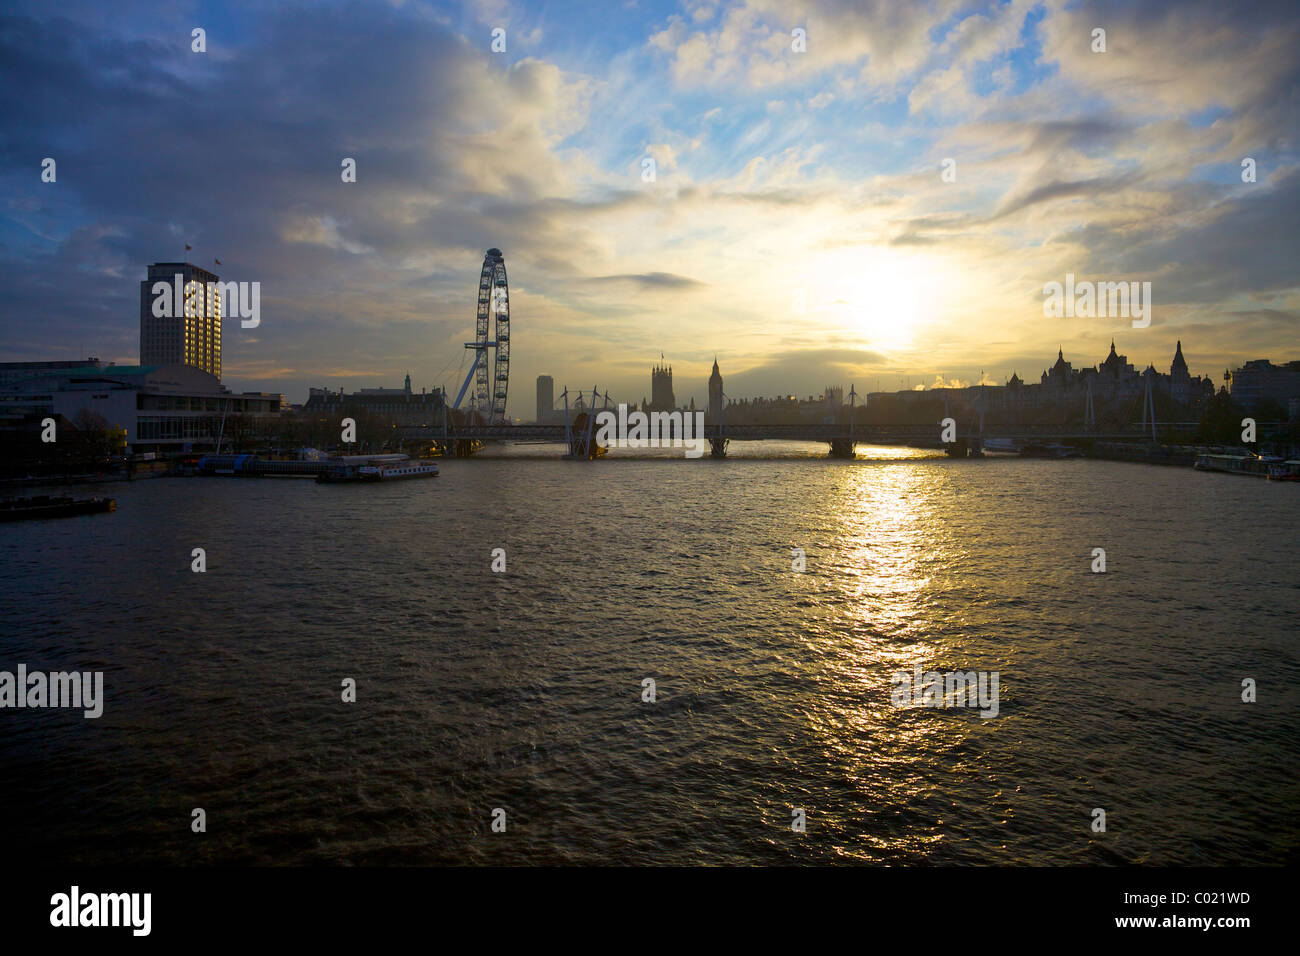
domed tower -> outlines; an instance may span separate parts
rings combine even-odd
[[[1117,353],[1113,338],[1107,358],[1101,364],[1099,371],[1113,381],[1118,381],[1122,378],[1127,366],[1126,356],[1122,356]]]
[[[1044,377],[1044,384],[1050,384],[1059,388],[1064,388],[1070,385],[1073,373],[1071,364],[1063,359],[1063,350],[1058,350],[1058,359]]]
[[[708,420],[710,424],[715,426],[719,424],[721,420],[723,403],[723,385],[716,355],[708,385],[709,391],[708,414]]]

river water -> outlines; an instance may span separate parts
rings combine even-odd
[[[441,478],[375,486],[318,485],[308,480],[158,479],[95,488],[119,499],[116,514],[0,525],[1,670],[103,670],[106,702],[99,720],[69,710],[0,709],[0,838],[42,863],[452,864],[1108,864],[1273,864],[1298,861],[1300,662],[1298,658],[1300,488],[1266,481],[1107,461],[953,460],[879,449],[857,462],[826,461],[822,448],[763,444],[724,461],[621,456],[594,463],[559,461],[557,449],[519,445],[480,459],[443,461]],[[893,706],[891,677],[912,669],[998,672],[999,710]],[[1258,702],[1242,702],[1242,679],[1257,681]],[[1106,573],[1093,573],[1093,548],[1106,549]],[[193,548],[205,549],[206,572],[191,571]],[[206,833],[191,831],[193,809],[206,811]],[[356,681],[356,702],[341,700],[347,678]],[[491,570],[496,548],[505,549],[505,572]],[[1106,811],[1106,832],[1093,832],[1096,808]]]

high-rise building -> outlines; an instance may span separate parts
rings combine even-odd
[[[652,367],[652,385],[650,411],[671,411],[677,408],[673,391],[671,366],[661,365]]]
[[[536,421],[539,425],[548,423],[553,416],[554,402],[554,385],[553,378],[548,375],[539,375],[536,381]]]
[[[199,368],[220,379],[221,375],[221,338],[222,306],[217,275],[187,262],[149,264],[147,279],[141,282],[140,333],[140,362],[141,366],[184,365]]]

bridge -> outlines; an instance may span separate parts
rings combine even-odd
[[[1073,425],[992,425],[965,431],[957,424],[951,441],[943,441],[944,428],[938,421],[933,426],[850,423],[764,424],[723,424],[706,426],[703,436],[715,458],[725,457],[729,441],[797,441],[828,444],[832,457],[852,458],[856,445],[899,446],[945,450],[953,458],[981,453],[985,442],[993,438],[1021,443],[1048,443],[1077,444],[1108,441],[1135,442],[1152,441],[1150,425],[1138,425],[1119,430]],[[483,443],[508,441],[563,444],[569,448],[568,457],[591,459],[603,453],[595,448],[593,419],[584,414],[565,424],[483,424],[404,427],[398,430],[402,442],[434,445],[443,455],[472,455]],[[1160,423],[1160,438],[1171,441],[1191,440],[1197,423]]]

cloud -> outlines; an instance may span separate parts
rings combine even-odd
[[[865,378],[875,370],[890,367],[890,362],[884,355],[870,350],[851,348],[799,348],[777,351],[754,365],[737,369],[735,360],[725,355],[719,359],[725,390],[731,397],[819,394],[826,385],[842,384],[855,375]]]
[[[396,383],[409,367],[417,385],[446,384],[463,354],[484,249],[503,248],[511,279],[516,387],[542,371],[640,398],[649,361],[663,351],[702,389],[715,349],[723,349],[729,394],[813,393],[869,373],[967,381],[1049,363],[1059,343],[1084,354],[1123,323],[1044,323],[1040,288],[1065,274],[1152,279],[1156,289],[1155,360],[1171,335],[1209,368],[1278,351],[1300,310],[1295,272],[1300,49],[1295,8],[1257,2],[1240,15],[1214,2],[1158,3],[751,2],[700,3],[651,22],[613,10],[610,29],[565,26],[514,5],[481,15],[510,18],[511,54],[491,55],[478,11],[436,16],[418,4],[367,7],[251,8],[210,34],[210,55],[190,54],[182,14],[130,2],[111,18],[91,3],[60,6],[61,19],[30,3],[0,21],[0,349],[7,358],[65,358],[74,349],[135,361],[139,281],[148,262],[179,257],[188,242],[198,262],[222,258],[224,279],[263,281],[263,321],[255,335],[231,327],[224,343],[227,380],[304,392],[306,386]],[[790,307],[798,292],[840,303],[814,315]],[[1087,41],[1095,24],[1107,28],[1108,53],[1092,54]],[[58,183],[40,183],[35,163],[57,157]],[[1240,182],[1241,157],[1257,159],[1259,182]],[[642,183],[640,159],[655,156],[658,181]],[[357,159],[357,183],[340,181],[342,158]],[[790,49],[793,27],[807,29],[807,53]],[[956,159],[956,182],[939,179],[944,157]],[[896,316],[916,299],[925,305],[909,323]]]
[[[679,290],[703,287],[703,283],[688,277],[661,272],[602,276],[594,277],[585,281],[601,283],[626,283],[647,289],[658,289]]]
[[[1121,192],[1139,180],[1139,174],[1130,173],[1108,177],[1097,177],[1074,181],[1053,181],[1037,185],[1020,195],[1007,197],[990,218],[994,221],[1007,217],[1033,206],[1063,199],[1094,199],[1105,194]]]
[[[281,236],[285,242],[293,243],[298,242],[319,245],[327,248],[345,251],[357,255],[373,252],[372,248],[357,242],[346,239],[340,232],[340,225],[332,216],[302,216],[292,217],[285,221],[281,229]]]
[[[809,79],[846,66],[860,69],[859,80],[872,86],[891,87],[924,64],[932,48],[928,33],[936,20],[942,21],[958,7],[956,0],[899,4],[881,0],[832,0],[790,3],[785,0],[748,0],[729,7],[717,26],[695,28],[678,15],[670,16],[661,30],[650,36],[648,47],[669,58],[672,76],[678,84],[713,86],[739,82],[755,89]],[[791,34],[795,28],[806,31],[806,52],[796,52]]]

